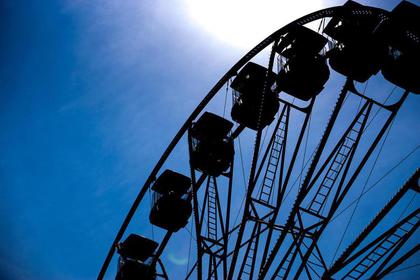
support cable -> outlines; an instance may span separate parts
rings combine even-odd
[[[188,259],[186,270],[186,278],[187,278],[189,270],[191,254],[192,240],[193,239],[191,233],[193,224],[191,221],[191,226],[190,231],[188,231],[190,234],[189,242]]]
[[[240,154],[240,158],[242,171],[243,182],[246,187],[246,183],[245,170],[243,160],[241,144],[239,135],[238,137],[238,141]],[[246,198],[247,188],[245,191],[245,194],[242,200],[241,205],[239,209],[239,210],[242,209],[243,206]],[[241,212],[242,211],[238,211],[238,212],[235,219],[234,224],[235,226],[238,218]]]
[[[405,156],[396,164],[391,168],[380,178],[372,185],[365,191],[360,195],[363,196],[367,194],[369,192],[375,187],[385,178],[393,171],[412,155],[416,150],[420,148],[420,145],[418,145]],[[334,220],[340,216],[345,212],[353,205],[357,202],[357,199],[354,200],[342,210],[333,217],[330,221],[330,223]]]
[[[408,202],[406,206],[399,216],[396,222],[398,223],[401,219],[402,217],[411,205],[414,200],[416,196],[416,193],[414,193],[413,192],[412,197],[409,202]]]
[[[307,134],[304,151],[304,154],[302,164],[302,169],[299,175],[298,175],[285,195],[282,201],[282,203],[284,203],[290,193],[293,189],[297,182],[299,181],[299,185],[301,185],[301,179],[304,171],[307,165],[311,162],[311,158],[312,158],[316,151],[316,149],[314,149],[314,150],[310,156],[305,163],[305,158],[306,154],[308,141],[310,129],[310,124],[312,119],[311,117],[312,115],[309,116],[309,117]]]
[[[151,191],[149,187],[148,192],[148,193],[150,204],[150,208],[153,209],[151,208],[155,205],[153,205],[153,201]],[[154,226],[151,222],[150,225],[151,223],[151,228],[152,240],[155,240],[154,230]]]
[[[243,156],[242,150],[240,137],[238,135],[238,141],[240,154],[240,158],[242,171],[242,178],[243,176],[244,185],[246,185],[246,178],[244,165]]]
[[[405,271],[416,267],[420,266],[420,263],[406,267],[396,270],[389,272],[388,274],[396,273]]]
[[[379,107],[378,109],[373,116],[371,120],[367,123],[365,128],[364,131],[364,133],[371,124],[377,116],[379,113],[383,108],[384,107]],[[389,99],[395,91],[397,87],[395,86],[388,95],[384,101],[383,104],[385,104]]]
[[[226,83],[226,88],[224,102],[223,115],[223,119],[225,116],[227,102],[227,98],[229,90],[230,78]]]
[[[300,172],[300,173],[295,179],[287,193],[285,195],[282,202],[283,204],[285,200],[286,200],[288,196],[296,184],[302,176],[303,175],[303,171]],[[311,162],[311,158],[312,158],[316,151],[316,148],[312,153],[310,157],[307,160],[303,168],[305,169],[307,165]],[[299,183],[300,185],[300,182]]]
[[[268,133],[268,128],[266,128],[265,131],[262,142],[261,143],[259,150],[259,160],[261,156],[261,152],[263,147],[265,143],[266,137]]]
[[[310,126],[312,118],[312,113],[309,117],[309,119],[307,133],[304,148],[302,164],[302,167],[301,172],[299,176],[299,186],[301,186],[302,177],[303,177],[302,175],[304,171],[305,166],[304,164],[306,157],[308,142],[310,131]],[[308,161],[309,163],[309,158]]]

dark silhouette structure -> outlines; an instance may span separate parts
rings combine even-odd
[[[409,194],[415,197],[419,194],[420,170],[416,170],[401,188],[347,248],[329,266],[324,259],[325,252],[321,240],[331,222],[339,215],[338,211],[375,152],[387,136],[391,125],[410,92],[419,93],[420,7],[404,0],[390,12],[348,1],[342,6],[321,10],[303,17],[274,32],[249,52],[223,76],[193,112],[172,141],[151,173],[136,199],[115,239],[98,277],[102,279],[116,249],[120,256],[116,280],[169,278],[160,257],[172,235],[191,222],[194,226],[193,238],[196,243],[196,257],[185,278],[214,279],[382,279],[419,251],[420,245],[411,246],[409,241],[415,235],[420,223],[420,207],[409,213],[403,212],[396,223],[379,227],[392,211],[405,208],[400,203]],[[342,89],[336,96],[329,93],[336,101],[310,159],[304,165],[309,128],[313,109],[330,76],[330,69],[347,77]],[[149,189],[153,191],[153,203],[150,213],[150,223],[160,228],[165,234],[159,243],[133,233],[120,243],[135,212]],[[380,72],[390,82],[404,89],[391,105],[358,90],[354,82],[365,82]],[[241,149],[235,151],[236,142],[241,148],[240,137],[247,127],[255,136],[251,161],[247,172],[248,182],[239,181],[235,173],[240,167],[244,171]],[[171,170],[160,171],[179,142],[188,147],[189,177]],[[222,88],[232,92],[231,121],[206,110],[208,104]],[[264,50],[269,52],[269,61],[265,67],[250,60]],[[241,186],[245,194],[243,204],[232,213],[236,192]],[[288,197],[294,186],[292,174],[299,174],[299,186],[293,198]],[[320,25],[318,30],[310,29],[306,24],[316,22]],[[357,105],[344,103],[351,98],[358,100]],[[235,152],[240,154],[240,164],[235,164]],[[380,110],[382,118],[374,118]],[[340,124],[344,114],[347,119]],[[296,163],[302,157],[302,165]],[[348,111],[357,112],[349,116]]]
[[[339,43],[328,53],[330,66],[336,71],[358,82],[366,82],[371,76],[376,74],[380,70],[386,51],[387,46],[374,34],[382,20],[380,17],[373,17],[367,13],[351,13],[352,10],[363,6],[352,1],[348,1],[343,7],[348,8],[343,10],[337,16],[333,17],[324,30],[324,33]]]
[[[322,90],[329,77],[330,72],[326,62],[326,57],[320,54],[327,42],[327,38],[308,28],[301,26],[296,26],[284,36],[276,48],[276,52],[282,57],[287,59],[278,75],[277,80],[277,91],[283,91],[294,97],[307,101],[319,94]]]
[[[214,176],[218,176],[229,168],[234,152],[233,141],[227,137],[233,125],[230,121],[209,112],[205,112],[196,123],[193,124],[190,130],[190,135],[192,139],[191,165],[196,169],[201,171],[206,174]]]
[[[420,7],[408,2],[404,1],[391,11],[389,21],[381,26],[378,31],[379,35],[388,45],[388,52],[382,68],[382,73],[385,78],[391,82],[416,94],[420,94],[420,79],[418,79],[418,66],[420,65],[419,40],[420,28],[418,22],[418,17],[420,13]]]
[[[151,189],[154,191],[154,202],[149,217],[152,224],[172,232],[175,232],[186,225],[192,212],[192,208],[190,199],[188,199],[186,194],[190,187],[192,181],[188,177],[170,170],[165,170],[159,177],[153,185]]]
[[[153,257],[153,252],[158,248],[158,243],[139,235],[134,234],[130,234],[125,241],[118,245],[118,252],[120,255],[118,266],[118,270],[116,280],[129,280],[142,279],[149,280],[156,279],[156,275],[155,267],[150,264],[146,262],[149,258]]]
[[[274,117],[277,112],[279,107],[279,103],[277,99],[277,95],[271,91],[271,86],[275,83],[276,76],[274,72],[268,72],[266,68],[253,62],[250,62],[245,65],[232,82],[231,86],[236,92],[234,95],[234,104],[232,108],[231,115],[233,120],[256,131],[259,123],[261,128],[267,126],[273,121]],[[260,104],[264,105],[261,109]],[[266,80],[267,73],[269,74]],[[264,88],[266,89],[264,93]],[[263,103],[261,101],[264,99]]]

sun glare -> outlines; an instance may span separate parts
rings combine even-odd
[[[322,8],[323,0],[291,0],[287,1],[281,0],[261,0],[257,1],[245,0],[185,0],[188,11],[194,23],[220,40],[235,47],[249,49],[277,29],[294,20],[304,15]]]

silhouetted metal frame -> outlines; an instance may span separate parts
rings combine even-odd
[[[325,146],[336,119],[343,103],[346,95],[350,87],[351,81],[347,80],[345,85],[340,93],[337,101],[323,135],[322,136],[317,149],[307,172],[307,174],[302,184],[302,188],[297,197],[286,223],[285,228],[289,229],[293,227],[295,223],[294,219],[297,212],[301,203],[304,199],[307,193],[307,189],[304,187],[309,185],[310,180],[315,170],[316,164],[312,164],[318,162],[324,147]],[[288,233],[286,229],[280,235],[270,253],[261,268],[259,278],[264,279],[270,267],[273,262],[276,255]]]
[[[253,241],[256,242],[254,246],[258,249],[259,238],[261,234],[261,227],[262,223],[260,221],[270,217],[273,212],[269,212],[265,217],[259,217],[257,209],[255,208],[254,201],[260,203],[251,197],[249,205],[250,209],[244,209],[245,223],[249,221],[255,221],[252,231],[251,236],[255,236],[254,239],[256,240],[252,240],[248,244],[244,255],[238,276],[240,279],[246,265],[246,262],[249,258],[249,254]],[[258,168],[255,177],[254,184],[255,186],[260,175],[269,154],[271,155],[275,139],[282,120],[286,113],[285,132],[284,138],[281,149],[281,154],[284,155],[284,150],[285,144],[287,140],[287,132],[289,109],[290,106],[284,105],[279,116],[278,120],[276,124],[269,142],[261,160],[261,162]],[[251,262],[254,263],[248,276],[251,280],[254,272],[255,258],[255,254],[257,250],[254,249],[252,258]],[[282,168],[283,164],[280,162],[280,174],[282,174]],[[284,157],[282,157],[280,161],[284,161]],[[268,223],[263,225],[268,226]],[[266,168],[268,170],[268,163]],[[246,211],[251,213],[245,213]],[[258,233],[256,231],[258,227]],[[264,184],[264,181],[261,183]],[[273,185],[275,182],[272,182]]]
[[[269,73],[271,73],[273,67],[275,55],[275,48],[281,36],[277,36],[274,40],[270,56],[265,79],[264,84],[261,100],[257,124],[257,130],[250,172],[245,203],[243,216],[242,218],[235,245],[234,253],[232,257],[231,264],[229,270],[228,279],[232,279],[234,272],[239,252],[239,249],[245,229],[246,224],[246,220],[248,215],[247,211],[248,211],[251,201],[252,195],[255,185],[255,175],[259,153],[262,131],[263,127],[259,127],[261,126],[260,120],[264,104],[264,98],[268,91],[268,81]]]
[[[352,185],[356,179],[373,152],[376,148],[378,144],[385,134],[400,108],[408,95],[407,90],[400,99],[399,101],[394,104],[387,106],[382,105],[392,113],[390,115],[365,154],[361,161],[358,165],[356,169],[351,176],[348,182],[344,185],[344,180],[347,175],[349,169],[349,165],[347,165],[342,178],[339,185],[329,212],[325,220],[321,226],[314,235],[312,244],[305,255],[305,256],[295,275],[294,279],[298,279],[303,268],[304,263],[307,261],[319,238],[325,229],[335,212],[338,208]],[[357,147],[357,143],[360,139],[361,134],[359,134],[355,144]],[[354,152],[350,155],[349,162],[353,158]],[[372,104],[369,100],[370,105],[368,108],[368,111]],[[362,124],[362,129],[364,126]]]
[[[420,244],[418,244],[410,250],[405,254],[394,262],[381,272],[377,274],[375,273],[375,279],[380,279],[384,278],[387,274],[391,273],[394,269],[400,265],[415,254],[416,253],[420,251]]]
[[[382,105],[382,107],[387,109],[392,113],[390,115],[370,147],[343,190],[342,189],[345,177],[349,166],[348,165],[344,173],[329,212],[322,224],[320,228],[313,237],[313,241],[295,275],[295,280],[300,274],[304,266],[316,244],[318,239],[329,222],[333,214],[340,204],[350,187],[357,177],[364,165],[367,161],[392,121],[409,92],[405,92],[399,101],[392,105]],[[347,93],[349,91],[355,92],[355,91],[352,81],[348,80],[340,95],[326,130],[321,140],[310,167],[301,189],[300,193],[299,193],[285,227],[287,228],[294,225],[294,221],[301,204],[310,190],[312,176],[325,145],[333,125]],[[261,279],[265,277],[268,270],[283,242],[287,234],[286,231],[281,234],[274,247],[260,275]],[[366,98],[368,103],[370,103],[369,108],[373,104],[369,98]],[[353,155],[351,155],[350,162]]]
[[[190,168],[193,190],[196,190],[191,192],[193,204],[194,220],[197,242],[197,260],[193,267],[197,267],[197,275],[198,279],[202,279],[202,259],[205,253],[209,256],[209,262],[207,274],[209,279],[213,274],[217,278],[217,269],[221,262],[216,262],[216,259],[221,259],[223,272],[223,278],[226,279],[227,273],[227,258],[228,242],[227,244],[229,233],[230,213],[232,192],[234,161],[234,155],[231,156],[229,168],[227,173],[223,173],[219,176],[225,176],[228,180],[227,202],[226,209],[226,220],[223,219],[223,210],[220,203],[219,193],[217,183],[217,177],[208,175],[201,173],[201,178],[206,177],[207,181],[201,211],[199,211],[198,197],[197,195],[199,186],[196,186],[195,177],[196,179],[196,172],[193,166],[190,163]],[[219,220],[222,237],[215,240],[209,237],[204,236],[202,232],[203,225],[205,214],[205,210],[209,211],[209,194],[208,190],[211,184],[214,184],[216,213],[216,224]],[[192,137],[188,131],[188,144],[190,156],[192,154],[193,148]],[[207,224],[207,231],[209,231],[209,225]],[[221,248],[214,250],[215,247],[221,247]],[[190,274],[186,275],[188,279]]]
[[[166,270],[161,260],[159,258],[157,262],[158,263],[162,271],[162,274],[160,275],[159,276],[164,279],[167,280],[169,280],[169,278],[167,274]]]
[[[383,273],[381,272],[386,270],[384,269],[395,255],[414,233],[418,228],[420,223],[420,222],[417,222],[415,226],[412,228],[410,232],[408,232],[404,238],[400,240],[398,244],[391,252],[375,271],[372,275],[372,278],[377,278],[379,279],[378,275]],[[408,259],[411,256],[417,251],[419,250],[420,243],[416,245],[404,255],[396,261],[393,263],[401,263]]]
[[[287,262],[287,266],[285,276],[283,277],[287,278],[298,252],[301,253],[301,248],[300,248],[304,241],[302,234],[318,227],[325,223],[325,217],[324,217],[318,213],[313,213],[310,209],[312,201],[316,199],[316,195],[315,195],[307,209],[299,205],[295,215],[299,224],[299,228],[301,228],[301,232],[298,239],[298,242],[293,243],[291,247],[297,246],[295,250],[289,250],[289,252],[293,251],[293,254],[291,260]],[[338,142],[332,150],[327,158],[322,165],[310,184],[304,189],[307,195],[313,186],[318,177],[331,161],[336,153],[338,153],[340,148],[344,143],[345,140],[357,121],[366,109],[369,113],[370,108],[367,103],[360,109],[360,110],[349,126],[346,130],[342,135]],[[321,221],[310,226],[306,226],[301,216],[300,210],[320,219]],[[346,159],[343,163],[342,167],[350,165],[352,157],[354,153],[354,149],[351,149]],[[276,271],[276,274],[285,263],[288,258],[288,254],[286,254],[281,261]],[[357,146],[360,138],[361,133],[359,133],[354,145]],[[368,112],[362,124],[361,130],[362,130],[366,121],[368,114]],[[319,161],[312,161],[316,168]],[[306,265],[306,261],[302,261],[302,265]],[[336,107],[335,110],[340,110],[340,108]],[[344,180],[345,176],[344,174],[342,180]],[[305,259],[305,256],[301,258],[301,259]],[[327,176],[328,172],[324,175]],[[310,259],[307,257],[307,261]],[[310,237],[312,240],[313,236]],[[337,104],[341,106],[340,103]],[[323,150],[324,145],[322,145]],[[295,237],[292,239],[296,239]],[[317,146],[320,147],[321,145]]]
[[[269,230],[264,250],[260,270],[267,257],[271,242],[272,235],[275,227],[275,222],[278,216],[280,209],[293,168],[299,151],[299,148],[302,142],[307,127],[309,122],[312,110],[316,98],[312,98],[308,107],[302,108],[295,108],[306,114],[305,118],[303,122],[301,130],[291,159],[289,165],[284,181],[281,180],[284,178],[279,178],[279,191],[272,219],[269,222]],[[287,141],[285,143],[284,150],[288,149],[287,148]],[[282,155],[284,161],[285,152]],[[280,176],[284,175],[281,172]],[[287,133],[285,138],[287,139]]]
[[[264,248],[262,260],[264,260],[268,252],[272,234],[276,227],[275,222],[278,215],[286,188],[298,153],[309,121],[311,112],[316,98],[312,98],[307,106],[302,108],[295,105],[291,104],[286,101],[281,100],[280,103],[284,103],[277,123],[272,134],[270,141],[263,156],[254,180],[254,185],[256,184],[263,168],[268,155],[271,151],[273,143],[282,120],[283,114],[286,116],[285,124],[284,139],[281,149],[280,168],[278,172],[279,176],[278,178],[277,197],[274,206],[262,204],[255,198],[251,198],[250,205],[251,210],[246,210],[256,215],[245,216],[245,223],[251,221],[255,221],[254,228],[257,224],[264,225],[268,230],[267,237]],[[286,171],[285,170],[285,155],[287,148],[287,144],[290,113],[291,108],[306,114],[301,126],[299,136],[294,146],[292,147],[293,153]],[[257,203],[270,209],[268,214],[262,217],[258,217],[257,213],[258,213],[253,203]],[[243,259],[243,263],[249,255],[249,249],[246,249]],[[242,275],[242,267],[237,277],[240,278]],[[256,234],[254,238],[259,238],[260,234]],[[252,280],[253,273],[249,276]]]
[[[420,169],[417,169],[414,173],[404,184],[400,189],[392,198],[374,218],[366,227],[360,234],[342,253],[328,270],[323,274],[323,279],[329,279],[335,274],[346,267],[350,262],[348,261],[355,258],[353,256],[350,260],[350,257],[356,249],[374,229],[393,208],[404,196],[410,189],[412,189],[417,192],[419,192],[418,181],[420,178]],[[360,256],[360,251],[358,253]]]
[[[420,209],[416,209],[399,222],[389,229],[383,233],[378,237],[348,259],[345,263],[349,264],[362,255],[366,252],[373,248],[376,249],[386,238],[390,236],[399,228],[405,224],[411,219],[420,214]],[[387,250],[364,271],[357,277],[361,277],[365,274],[375,265],[381,261],[384,256],[388,254],[387,258],[383,261],[381,265],[377,268],[377,272],[381,271],[383,268],[390,260],[412,235],[417,229],[420,223],[418,220],[415,225],[394,244]],[[362,258],[347,272],[344,278],[351,274],[355,269],[357,267],[363,262],[364,258]]]
[[[316,20],[327,17],[331,17],[340,13],[344,8],[340,6],[337,6],[313,12],[294,21],[277,30],[265,39],[250,51],[235,64],[215,85],[198,105],[187,119],[170,143],[155,166],[144,184],[140,189],[139,193],[135,199],[113,241],[99,272],[97,279],[103,279],[115,252],[116,247],[122,238],[138,207],[143,198],[153,181],[155,181],[158,173],[165,162],[173,150],[196,118],[210,101],[230,78],[236,75],[239,69],[241,68],[257,54],[268,46],[281,36],[289,31],[291,27],[298,25],[303,25]],[[386,18],[388,11],[379,8],[371,7],[361,7],[353,11],[366,11],[375,15],[382,15]],[[231,280],[232,275],[229,275]]]

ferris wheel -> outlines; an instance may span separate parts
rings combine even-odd
[[[245,55],[219,80],[188,118],[168,146],[141,189],[116,236],[97,279],[103,279],[114,256],[118,252],[116,279],[381,279],[419,252],[418,234],[420,207],[404,205],[407,196],[418,198],[420,170],[407,170],[406,183],[379,209],[365,228],[352,235],[347,247],[341,246],[355,210],[345,228],[335,237],[331,223],[351,206],[357,206],[369,189],[359,178],[370,177],[378,161],[393,122],[410,95],[420,93],[419,67],[420,63],[420,7],[404,0],[391,11],[362,5],[349,0],[342,6],[325,9],[307,15],[277,30]],[[187,270],[184,275],[172,275],[164,262],[165,248],[180,234],[187,235],[191,243]],[[158,234],[152,237],[143,232],[125,232],[139,210]],[[393,89],[386,93],[382,87],[368,87],[368,83],[379,79]],[[398,220],[391,223],[385,220],[396,209],[403,210]],[[331,255],[332,247],[337,249],[327,262],[325,254]],[[337,80],[333,76],[344,82],[337,91]]]

